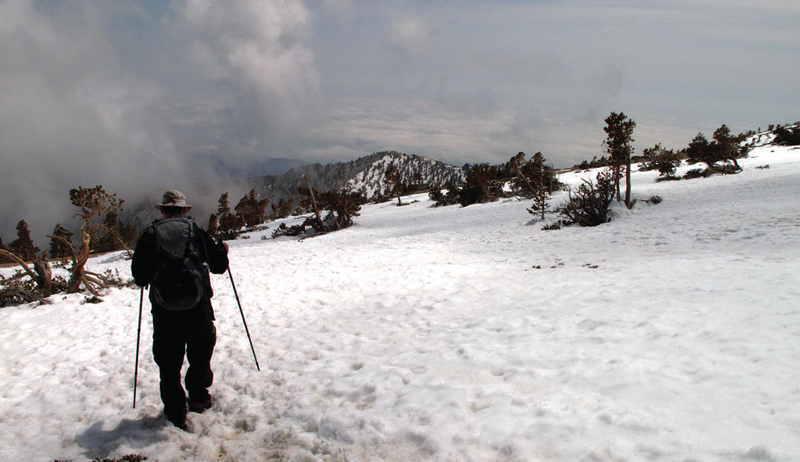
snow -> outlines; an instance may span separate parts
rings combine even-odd
[[[0,461],[74,461],[136,453],[157,461],[582,461],[800,461],[800,254],[800,150],[760,146],[741,164],[745,170],[737,175],[657,183],[655,172],[634,172],[635,206],[631,211],[615,205],[613,222],[597,227],[546,231],[525,210],[531,202],[512,200],[467,207],[433,208],[425,195],[406,198],[410,205],[398,207],[393,203],[365,205],[353,228],[310,239],[262,239],[271,229],[231,243],[231,269],[262,370],[257,372],[228,275],[214,276],[218,342],[213,360],[215,405],[204,414],[190,414],[192,434],[174,428],[161,417],[157,370],[150,352],[151,323],[146,306],[143,320],[136,410],[131,407],[140,291],[133,289],[112,289],[99,304],[86,303],[86,295],[53,296],[51,305],[25,305],[0,309]],[[128,279],[129,263],[118,253],[90,260],[92,271],[116,270]],[[563,174],[561,180],[574,185],[596,172]],[[655,194],[665,200],[656,206],[641,202]]]

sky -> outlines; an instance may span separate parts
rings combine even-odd
[[[70,222],[69,189],[100,184],[126,200],[126,207],[157,201],[165,189],[179,189],[200,204],[220,195],[219,180],[234,171],[262,170],[271,158],[304,162],[349,161],[384,149],[422,155],[458,165],[480,162],[502,163],[518,152],[542,152],[549,163],[561,168],[603,154],[604,120],[611,112],[623,112],[636,122],[634,147],[638,152],[657,143],[680,150],[700,131],[709,135],[724,122],[736,133],[799,120],[800,4],[792,1],[668,0],[651,2],[627,1],[321,0],[245,1],[177,0],[173,2],[0,0],[0,155],[4,180],[0,186],[0,237],[10,242],[18,220],[26,219],[36,237],[51,231],[56,222]]]

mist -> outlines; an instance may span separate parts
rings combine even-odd
[[[299,129],[310,117],[319,87],[304,33],[308,16],[301,2],[175,2],[169,6],[108,2],[47,2],[17,1],[0,3],[4,25],[0,27],[0,56],[4,64],[0,72],[0,151],[4,181],[0,182],[0,235],[6,243],[14,239],[16,222],[25,219],[39,248],[47,248],[45,236],[57,224],[74,225],[68,194],[71,188],[99,186],[123,199],[128,210],[160,201],[163,190],[181,189],[203,215],[230,181],[229,171],[242,171],[277,152],[286,154]],[[143,51],[135,41],[142,37],[149,48]],[[232,201],[241,192],[231,191]]]
[[[177,188],[186,194],[201,225],[227,189],[233,202],[246,193],[231,186],[233,178],[264,173],[274,158],[284,164],[348,161],[386,149],[417,154],[458,165],[477,162],[502,163],[518,152],[539,152],[556,167],[570,166],[603,154],[604,120],[610,112],[623,112],[638,124],[634,134],[635,154],[658,143],[681,150],[699,132],[710,133],[724,123],[735,132],[797,121],[800,96],[795,87],[800,75],[800,5],[786,0],[761,2],[668,0],[651,4],[624,0],[602,2],[402,0],[265,0],[132,2],[121,0],[13,1],[0,4],[0,145],[0,236],[7,243],[14,239],[16,222],[26,220],[40,249],[56,223],[75,229],[67,193],[71,188],[100,186],[124,199],[127,212],[158,202],[164,190]]]

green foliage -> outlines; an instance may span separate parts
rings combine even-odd
[[[60,258],[72,256],[72,247],[67,241],[71,242],[71,240],[74,235],[75,234],[65,228],[60,224],[56,224],[51,235],[50,248],[49,254],[51,258]]]
[[[569,199],[565,205],[558,212],[569,221],[583,227],[599,225],[610,221],[609,208],[615,194],[614,175],[612,171],[606,170],[597,174],[596,183],[586,180],[575,190],[570,190]]]
[[[446,184],[444,188],[436,187],[432,188],[428,195],[436,207],[458,204],[465,206],[478,203],[492,202],[504,197],[516,196],[531,199],[538,198],[538,202],[546,201],[552,192],[563,188],[563,184],[558,181],[555,170],[550,166],[545,164],[544,156],[538,151],[529,161],[523,152],[520,152],[503,165],[490,165],[486,163],[465,166],[467,171],[464,183],[457,185],[450,183]],[[505,189],[505,184],[509,186],[510,192]]]
[[[218,198],[218,209],[216,214],[212,214],[209,220],[208,231],[212,237],[220,238],[226,240],[235,239],[239,230],[243,225],[243,223],[238,215],[232,214],[229,204],[229,193],[225,192]]]
[[[305,231],[305,225],[302,224],[289,227],[285,223],[281,223],[273,232],[271,236],[273,239],[282,236],[297,236],[302,235]]]
[[[116,211],[111,211],[107,213],[102,222],[102,231],[97,234],[95,242],[92,247],[95,252],[105,252],[131,248],[135,246],[137,240],[141,230],[131,223],[125,224],[119,218],[119,213]]]
[[[14,262],[2,255],[0,255],[0,263],[7,263]],[[0,250],[4,250],[9,251],[9,249],[3,243],[2,238],[0,238]]]
[[[795,146],[800,145],[800,126],[788,127],[782,127],[780,126],[774,129],[775,136],[774,143],[778,145],[785,146]]]
[[[607,139],[603,143],[611,160],[611,167],[614,174],[614,181],[618,201],[621,199],[620,194],[620,180],[622,177],[622,166],[626,164],[626,188],[625,203],[630,207],[632,206],[631,199],[631,159],[633,151],[632,143],[634,140],[632,137],[636,123],[628,118],[624,113],[616,113],[612,112],[609,117],[605,119],[607,125],[604,129],[607,135]]]
[[[95,458],[90,462],[141,462],[147,460],[146,456],[135,454],[129,454],[116,458]],[[71,462],[69,461],[55,460],[54,462]]]
[[[577,168],[585,170],[596,168],[600,168],[609,166],[611,162],[603,155],[599,160],[595,155],[590,162],[585,160],[578,164],[572,167]]]
[[[402,204],[401,197],[401,193],[405,189],[400,172],[395,165],[391,165],[391,166],[385,173],[385,179],[386,183],[390,186],[390,194],[397,198],[398,202],[398,206]]]
[[[652,148],[644,149],[643,153],[644,161],[638,165],[641,171],[658,170],[661,175],[661,179],[674,179],[677,168],[681,162],[681,154],[674,151],[675,150],[665,148],[659,143]]]
[[[71,203],[77,210],[74,216],[82,221],[81,229],[86,231],[89,235],[93,251],[102,252],[124,249],[130,252],[130,248],[134,245],[140,231],[135,225],[122,223],[119,216],[123,209],[124,200],[117,198],[116,194],[108,194],[100,184],[92,188],[79,187],[70,190],[69,195]]]
[[[434,203],[434,207],[453,205],[458,204],[458,195],[460,188],[451,182],[448,182],[443,188],[433,187],[429,193],[429,197]]]
[[[94,239],[96,235],[104,231],[104,226],[98,222],[103,217],[109,213],[113,212],[118,213],[122,211],[122,205],[124,200],[117,198],[115,194],[108,194],[100,184],[92,188],[79,187],[69,191],[70,203],[78,209],[74,216],[82,220],[83,223],[82,228]]]
[[[463,206],[468,206],[473,204],[491,202],[496,200],[503,196],[504,171],[501,167],[493,166],[486,163],[467,166],[466,181],[460,185],[449,184],[445,187],[447,194],[443,193],[439,188],[435,188],[428,194],[437,206],[459,204]]]
[[[535,198],[537,194],[541,195],[542,192],[551,193],[563,188],[563,184],[559,182],[556,172],[551,166],[546,164],[546,160],[541,152],[535,153],[531,159],[527,160],[524,153],[520,152],[509,160],[505,167],[509,180],[509,184],[514,195],[528,199]]]
[[[607,126],[603,128],[607,135],[604,145],[612,163],[616,165],[621,165],[629,160],[633,149],[631,144],[633,140],[632,136],[636,123],[628,118],[624,113],[616,113],[612,112],[605,120]]]
[[[706,169],[705,171],[705,169],[695,168],[696,169],[691,169],[686,172],[683,177],[683,178],[688,180],[691,179],[701,178],[705,176]]]
[[[458,190],[458,201],[462,206],[466,206],[478,203],[492,202],[503,196],[503,190],[502,192],[503,183],[500,169],[487,163],[481,163],[470,166],[467,171],[465,184]]]
[[[294,199],[281,199],[276,208],[275,204],[272,205],[273,211],[273,215],[277,218],[284,218],[290,216],[294,210]]]
[[[545,231],[556,230],[560,230],[565,221],[561,220],[556,220],[558,221],[542,226],[541,230]]]
[[[238,217],[238,222],[248,228],[252,228],[266,221],[266,209],[269,204],[269,198],[260,199],[256,198],[254,188],[249,193],[242,197],[235,208],[236,214]]]
[[[111,459],[107,458],[99,459],[95,459],[91,462],[141,462],[148,459],[146,456],[134,454],[128,454],[130,455],[125,455],[118,458]]]
[[[322,232],[347,228],[353,224],[353,218],[359,216],[360,206],[367,202],[363,195],[359,193],[342,191],[328,191],[319,195],[318,200],[318,204],[321,209],[328,212],[326,216],[323,220],[323,227]]]
[[[9,244],[9,250],[25,261],[32,261],[41,250],[35,246],[31,238],[27,222],[24,220],[20,220],[17,225],[16,229],[17,233],[17,238]]]
[[[306,197],[299,205],[314,213],[304,219],[301,224],[289,227],[284,224],[279,225],[273,233],[271,237],[321,234],[346,228],[352,226],[354,217],[358,216],[362,205],[366,203],[366,199],[362,194],[345,190],[320,192],[308,188],[298,187],[298,192]],[[307,228],[311,228],[310,233]]]
[[[730,129],[724,124],[713,133],[713,141],[709,141],[702,132],[697,134],[684,151],[689,164],[704,163],[708,166],[706,170],[702,176],[707,176],[714,173],[722,173],[731,172],[731,169],[717,169],[716,164],[720,162],[731,162],[733,165],[733,173],[742,170],[736,159],[745,158],[752,147],[744,143],[745,135],[741,134],[736,136],[731,135]]]

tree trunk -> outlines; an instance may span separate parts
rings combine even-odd
[[[34,255],[32,259],[33,270],[31,270],[23,260],[13,253],[0,249],[0,255],[6,257],[22,267],[27,276],[31,278],[44,295],[48,296],[62,289],[52,278],[52,270],[47,260]]]
[[[626,178],[626,188],[625,203],[629,210],[632,206],[631,199],[631,174],[632,170],[630,154],[627,159]]]
[[[516,170],[518,174],[525,182],[531,190],[532,192],[536,193],[537,190],[523,173],[520,168],[518,163],[516,161],[514,164]],[[541,177],[540,179],[540,187],[541,185]]]
[[[76,293],[80,290],[80,286],[84,279],[85,275],[84,265],[88,259],[89,253],[90,236],[86,231],[81,229],[82,245],[77,255],[74,256],[73,261],[72,273],[69,282],[68,281],[67,293]]]
[[[318,205],[316,199],[313,188],[311,184],[310,180],[307,175],[303,176],[307,183],[309,190],[310,197],[312,201],[313,209],[319,229],[316,231],[320,232],[324,231],[324,223],[321,218]]]

